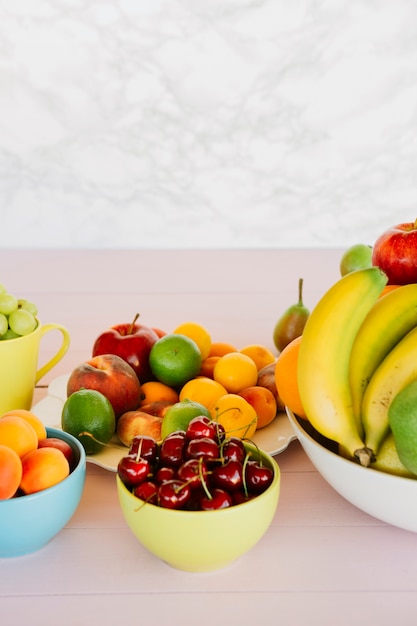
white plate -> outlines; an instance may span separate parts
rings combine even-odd
[[[285,413],[280,413],[271,424],[255,433],[253,440],[258,447],[272,455],[276,455],[284,451],[292,440],[297,439],[294,431]],[[62,409],[66,398],[66,386],[69,375],[63,375],[53,380],[49,385],[48,394],[45,398],[33,406],[33,411],[43,422],[47,426],[60,429]],[[116,435],[109,446],[104,447],[100,452],[92,456],[86,456],[88,461],[110,471],[117,471],[118,462],[127,452],[126,446],[120,444]]]

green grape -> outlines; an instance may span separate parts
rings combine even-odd
[[[0,336],[0,341],[4,340],[13,339],[19,337],[19,335],[14,332],[9,328],[6,332],[5,334]]]
[[[25,299],[18,299],[18,307],[25,310],[29,311],[35,317],[38,313],[38,309],[36,305],[32,302]]]
[[[16,298],[12,294],[8,293],[0,293],[0,313],[3,313],[5,315],[9,315],[18,308],[18,303]]]
[[[9,327],[8,326],[8,319],[4,314],[0,313],[0,337],[4,335],[7,331]]]
[[[10,329],[15,333],[21,336],[26,335],[32,332],[36,328],[37,322],[34,316],[28,311],[24,309],[17,309],[10,314],[8,320]]]
[[[7,290],[4,284],[0,283],[0,293],[7,293]]]

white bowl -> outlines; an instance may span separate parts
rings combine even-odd
[[[417,480],[398,476],[362,466],[344,458],[328,448],[325,439],[319,443],[317,434],[311,428],[311,433],[307,432],[309,424],[304,420],[298,420],[288,408],[287,415],[304,450],[311,461],[323,478],[344,498],[363,511],[382,521],[406,530],[417,532]]]

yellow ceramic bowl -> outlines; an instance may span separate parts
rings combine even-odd
[[[378,519],[387,523],[410,531],[417,532],[417,480],[383,472],[372,468],[366,468],[355,462],[339,456],[331,443],[318,435],[305,420],[298,420],[288,408],[287,413],[299,440],[305,452],[322,477],[342,496],[358,508]]]
[[[128,490],[117,475],[117,487],[121,508],[126,521],[132,532],[143,546],[152,553],[176,569],[194,572],[204,572],[223,568],[250,550],[266,532],[274,516],[278,504],[280,489],[280,470],[275,460],[266,453],[261,452],[263,462],[274,470],[273,482],[265,492],[250,501],[224,509],[213,511],[192,511],[170,510],[141,501]]]

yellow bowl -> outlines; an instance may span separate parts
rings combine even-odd
[[[291,411],[287,409],[288,416],[301,445],[312,463],[325,480],[342,496],[356,507],[382,521],[406,530],[417,532],[417,480],[388,473],[369,467],[364,467],[359,464],[340,456],[332,442],[326,440],[316,433],[308,422],[297,418]]]
[[[275,514],[278,503],[280,490],[280,470],[275,460],[265,452],[261,452],[262,462],[272,468],[274,474],[272,483],[265,492],[247,502],[215,511],[193,511],[171,510],[144,502],[133,495],[117,476],[117,487],[120,505],[127,524],[140,543],[150,552],[176,569],[192,572],[206,572],[223,568],[253,548],[266,532]]]

